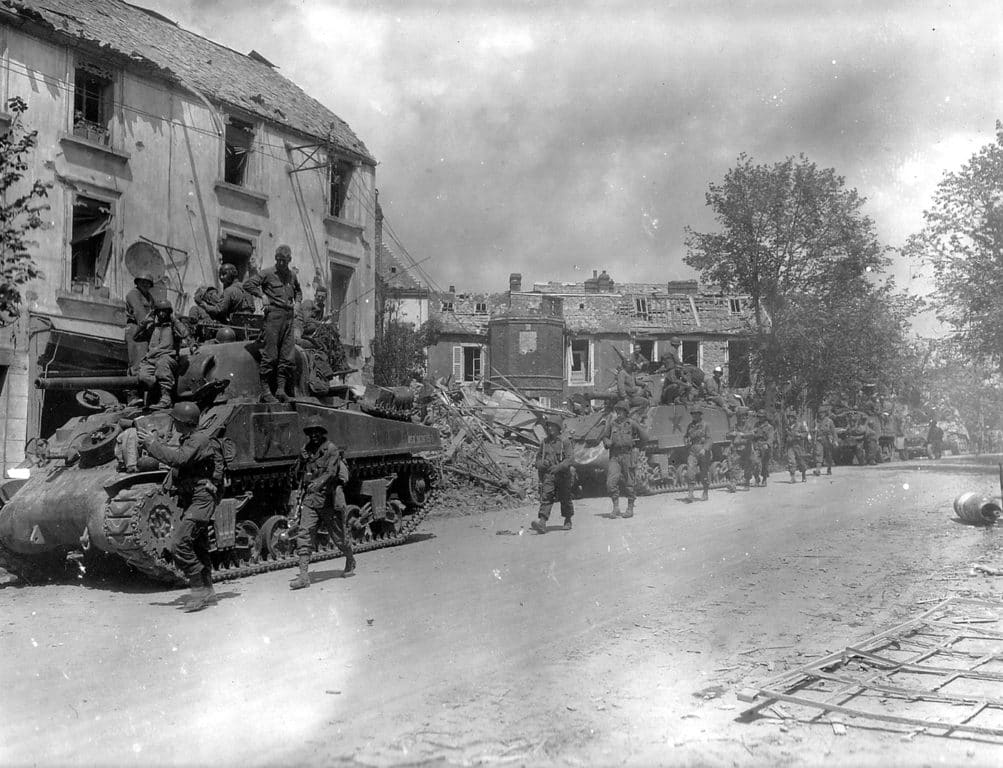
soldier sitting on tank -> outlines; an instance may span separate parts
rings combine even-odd
[[[684,403],[691,400],[692,388],[688,379],[685,375],[682,368],[675,360],[674,355],[663,357],[664,376],[660,398],[661,403],[667,405],[677,403]]]
[[[192,322],[197,325],[208,324],[215,324],[214,320],[207,308],[214,306],[219,303],[221,296],[218,289],[212,286],[202,286],[196,290],[193,298],[194,304],[189,311],[188,315]]]
[[[356,564],[348,532],[347,511],[344,489],[350,478],[349,471],[339,449],[327,439],[327,429],[322,420],[316,416],[308,419],[303,428],[307,441],[294,470],[294,479],[299,486],[301,508],[296,551],[299,558],[299,575],[290,582],[290,590],[302,589],[310,586],[309,565],[319,525],[324,523],[333,542],[345,557],[343,577],[351,576],[355,570]]]
[[[540,504],[537,519],[529,525],[540,534],[547,532],[547,524],[554,501],[559,502],[564,523],[564,530],[571,530],[574,508],[572,499],[573,473],[573,445],[569,438],[562,436],[563,422],[560,416],[550,415],[544,423],[546,435],[538,450],[535,464],[538,471]]]
[[[706,400],[724,408],[729,408],[730,404],[727,399],[728,393],[728,388],[723,379],[723,370],[721,366],[716,366],[713,370],[712,377],[704,380],[701,393],[702,397]]]
[[[146,390],[151,392],[159,387],[159,401],[151,407],[159,409],[166,409],[171,407],[178,366],[180,347],[187,343],[194,352],[187,328],[179,320],[173,317],[173,307],[166,299],[160,299],[155,303],[153,313],[140,324],[133,339],[147,342],[147,350],[139,366],[137,373],[140,385]]]
[[[215,599],[212,583],[212,565],[210,557],[209,528],[222,491],[224,464],[222,447],[219,438],[210,431],[198,429],[201,414],[198,406],[190,402],[180,402],[174,406],[171,413],[173,428],[179,435],[178,448],[172,448],[160,441],[155,433],[142,427],[138,429],[138,440],[152,458],[172,467],[170,485],[182,510],[181,518],[172,531],[170,549],[175,564],[188,578],[192,596],[186,607],[185,612],[200,611]]]
[[[646,409],[650,404],[650,400],[644,396],[643,385],[637,381],[637,366],[633,360],[625,359],[617,373],[616,381],[618,399],[626,401],[631,409]]]

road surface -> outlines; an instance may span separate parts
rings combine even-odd
[[[11,587],[0,590],[0,765],[552,765],[1003,764],[1003,745],[896,733],[853,726],[841,737],[824,725],[765,718],[743,721],[735,691],[919,613],[918,604],[951,594],[999,591],[1000,578],[967,575],[972,561],[991,561],[998,548],[997,531],[952,523],[951,502],[963,490],[998,493],[994,464],[970,467],[920,462],[836,469],[836,474],[790,485],[784,472],[766,488],[732,494],[712,490],[710,502],[687,504],[674,494],[642,498],[632,520],[609,519],[607,499],[579,500],[574,531],[529,532],[530,508],[457,517],[431,515],[414,542],[361,555],[356,577],[340,579],[341,560],[314,564],[312,588],[290,592],[291,569],[221,585],[219,605],[195,615],[180,612],[181,591],[117,582]]]

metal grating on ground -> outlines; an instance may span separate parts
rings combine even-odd
[[[965,598],[950,598],[903,624],[792,671],[773,677],[755,688],[742,690],[737,698],[754,704],[747,715],[779,701],[816,710],[815,717],[828,713],[919,728],[936,735],[973,734],[1003,737],[1003,650],[1003,603]]]

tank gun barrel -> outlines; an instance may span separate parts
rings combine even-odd
[[[122,375],[116,376],[40,377],[35,379],[35,388],[45,390],[75,391],[89,389],[117,390],[139,388],[139,377]]]

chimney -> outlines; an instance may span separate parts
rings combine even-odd
[[[509,292],[521,292],[522,288],[521,273],[511,273],[509,280]]]
[[[594,269],[593,272],[593,276],[592,274],[593,279],[596,279],[598,275],[598,271]]]
[[[455,286],[453,285],[449,285],[448,292],[451,294],[455,294]]]

